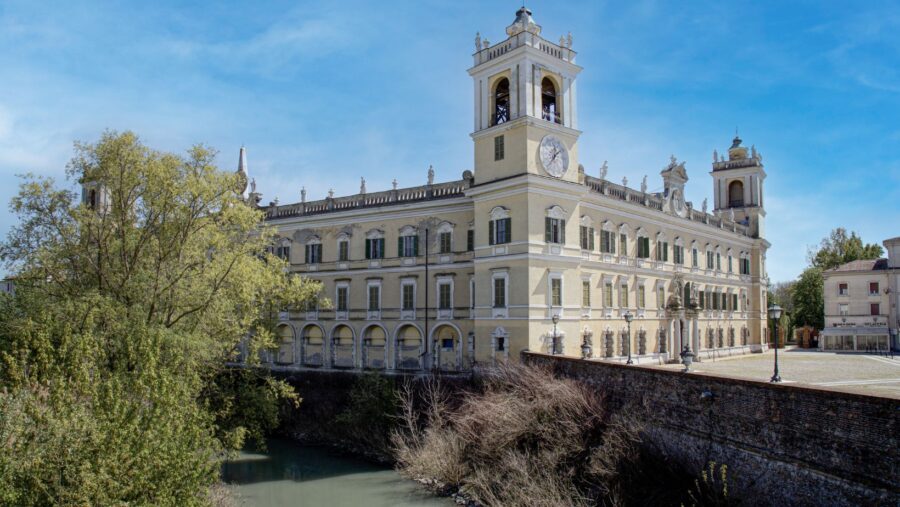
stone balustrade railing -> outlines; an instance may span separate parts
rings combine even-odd
[[[535,48],[544,53],[567,62],[574,63],[575,61],[576,52],[569,48],[558,45],[530,32],[522,32],[495,45],[486,47],[478,51],[473,55],[474,61],[474,65],[478,65],[502,56],[507,53],[521,46],[530,46]]]
[[[271,204],[264,208],[267,219],[275,219],[310,215],[361,208],[445,198],[462,197],[465,191],[471,184],[471,179],[463,179],[454,181],[422,186],[340,197],[330,197],[320,200],[283,205]]]
[[[663,211],[664,200],[660,194],[652,193],[646,193],[633,189],[606,180],[585,175],[585,185],[594,191],[608,197],[647,207],[659,211]],[[746,225],[718,216],[689,208],[686,218],[692,221],[703,223],[714,227],[728,230],[746,236],[750,235],[749,229]]]

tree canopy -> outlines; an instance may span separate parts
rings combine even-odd
[[[811,249],[808,253],[808,261],[811,266],[824,270],[832,269],[849,262],[859,260],[878,259],[884,254],[881,246],[875,243],[865,244],[855,231],[848,234],[846,229],[839,227],[832,230],[828,237],[822,239],[817,249]]]
[[[52,504],[205,504],[207,488],[218,479],[218,462],[226,448],[240,446],[246,433],[259,434],[258,424],[271,423],[271,419],[251,418],[249,427],[235,416],[234,386],[220,380],[224,366],[242,354],[253,363],[260,349],[272,347],[272,317],[279,308],[297,307],[318,296],[320,284],[286,274],[285,263],[267,252],[275,233],[264,225],[263,213],[241,200],[239,176],[215,167],[213,150],[196,145],[183,156],[148,149],[133,133],[106,132],[96,144],[76,144],[75,155],[67,167],[68,180],[97,188],[101,196],[94,207],[82,204],[75,191],[57,187],[53,180],[27,176],[10,208],[19,217],[0,252],[16,283],[16,296],[0,300],[0,503],[21,505]],[[261,404],[299,399],[291,389],[261,373],[247,383]]]

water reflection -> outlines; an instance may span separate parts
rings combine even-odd
[[[239,505],[254,506],[274,506],[291,505],[315,507],[320,506],[364,506],[379,507],[446,506],[455,505],[448,499],[434,498],[417,484],[400,477],[394,470],[348,456],[340,455],[323,448],[303,446],[289,440],[273,439],[268,442],[269,449],[265,454],[244,451],[234,460],[225,463],[222,470],[223,480],[234,485]]]

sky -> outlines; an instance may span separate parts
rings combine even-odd
[[[471,64],[476,31],[494,43],[502,41],[520,3],[503,0],[376,2],[85,1],[73,2],[0,0],[0,201],[8,204],[25,172],[54,177],[74,189],[64,172],[76,141],[95,142],[104,130],[133,131],[153,149],[182,153],[198,142],[217,148],[220,168],[236,169],[240,145],[247,147],[249,171],[265,201],[297,202],[303,186],[310,200],[324,198],[331,187],[337,196],[357,193],[362,175],[370,192],[389,188],[394,177],[402,187],[424,184],[431,164],[439,181],[456,179],[473,165]],[[663,187],[659,173],[672,155],[685,162],[689,178],[685,196],[698,207],[705,197],[712,201],[712,150],[725,153],[737,128],[746,145],[755,145],[764,158],[769,272],[772,282],[792,280],[806,267],[806,251],[839,225],[860,233],[866,243],[900,235],[900,5],[895,1],[584,1],[534,0],[527,3],[549,41],[571,31],[582,72],[578,79],[579,160],[592,176],[607,159],[610,180],[627,177],[634,187],[648,174],[650,191]],[[15,224],[15,216],[0,207],[0,234]]]

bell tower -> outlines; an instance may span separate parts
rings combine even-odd
[[[736,135],[728,152],[727,159],[714,150],[711,175],[714,183],[714,211],[721,213],[734,213],[735,221],[747,223],[754,238],[765,238],[764,181],[766,177],[761,156],[753,145],[749,150],[742,145],[742,140]]]
[[[532,20],[532,12],[523,6],[516,13],[515,21],[506,28],[507,39],[493,45],[478,34],[475,40],[474,66],[468,70],[474,85],[474,124],[472,136],[475,146],[475,180],[484,183],[524,173],[531,173],[578,182],[577,140],[580,133],[577,129],[576,78],[582,69],[576,63],[571,34],[561,37],[558,44],[541,37],[542,28]]]

